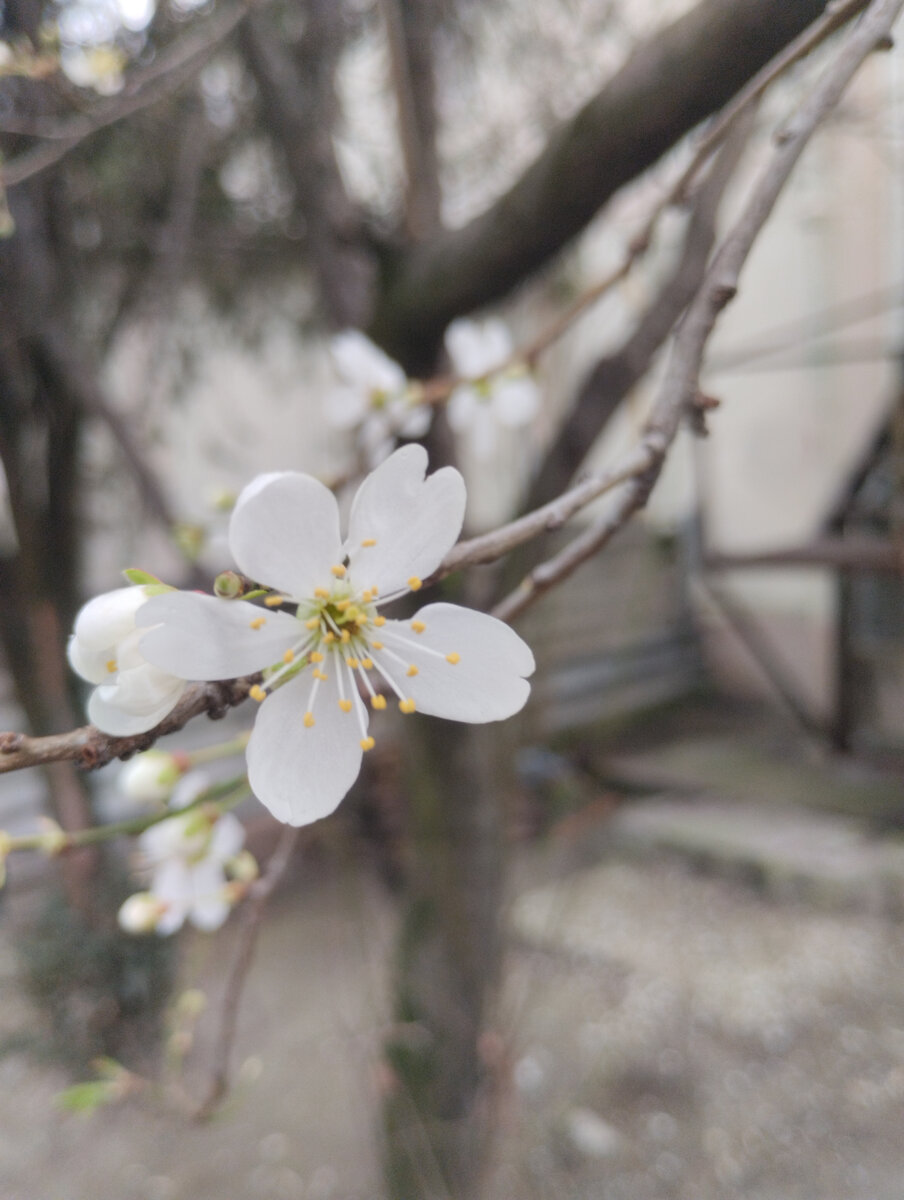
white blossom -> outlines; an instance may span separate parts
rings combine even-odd
[[[489,318],[481,323],[462,318],[452,322],[446,330],[445,345],[455,373],[465,381],[455,387],[447,404],[447,418],[454,431],[469,438],[478,457],[489,458],[495,450],[499,427],[517,429],[530,423],[538,411],[540,400],[539,388],[525,366],[512,362],[513,344],[507,326],[499,318]]]
[[[163,935],[177,932],[187,920],[198,929],[212,932],[224,923],[232,907],[234,895],[226,875],[226,865],[238,856],[244,843],[244,828],[232,813],[219,813],[215,805],[202,805],[151,825],[138,839],[139,856],[143,867],[152,873],[149,890],[129,898],[120,910],[120,925],[132,932],[154,931]],[[202,772],[193,772],[182,781],[173,797],[172,806],[187,806],[209,787],[209,779]]]
[[[375,466],[390,453],[398,436],[414,439],[422,437],[428,431],[433,411],[427,406],[416,402],[416,395],[402,368],[358,330],[348,329],[331,338],[330,353],[338,381],[337,385],[328,391],[325,398],[327,418],[338,428],[357,428],[359,444],[370,464]]]
[[[160,749],[151,749],[137,755],[123,766],[117,777],[117,787],[124,797],[137,806],[162,804],[168,801],[183,773],[183,768],[176,756]]]
[[[140,632],[136,627],[136,612],[159,587],[142,585],[126,587],[102,594],[85,604],[77,615],[67,649],[68,662],[81,677],[96,685],[88,703],[88,717],[100,729],[117,736],[129,736],[150,730],[166,717],[178,702],[185,688],[184,679],[148,663],[139,649]]]
[[[250,782],[257,796],[280,820],[299,826],[332,813],[355,780],[363,754],[375,744],[368,732],[369,710],[386,708],[386,693],[395,694],[400,710],[477,723],[503,719],[519,711],[527,700],[534,661],[530,649],[512,629],[489,615],[445,603],[432,603],[405,620],[387,619],[379,607],[421,586],[457,540],[467,499],[461,474],[447,466],[425,479],[427,456],[422,446],[410,445],[397,450],[363,481],[353,501],[346,539],[341,539],[338,507],[332,493],[313,477],[292,472],[260,476],[243,491],[233,513],[229,535],[231,552],[242,573],[274,590],[262,606],[187,592],[169,592],[150,601],[139,619],[153,628],[142,638],[141,651],[160,668],[198,680],[225,679],[265,670],[265,682],[250,693],[261,705],[247,751]],[[283,602],[291,604],[295,613],[275,610]]]

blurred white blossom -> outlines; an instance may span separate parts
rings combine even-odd
[[[478,322],[463,318],[452,322],[446,330],[445,345],[455,374],[464,380],[452,391],[447,408],[448,421],[454,431],[469,440],[477,457],[484,459],[491,457],[495,450],[499,428],[516,429],[530,424],[538,410],[541,398],[538,385],[525,366],[512,361],[514,346],[507,326],[497,317]]]

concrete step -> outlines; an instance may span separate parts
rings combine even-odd
[[[634,856],[660,853],[679,855],[697,869],[743,881],[780,900],[799,899],[825,907],[854,908],[896,916],[904,915],[904,837],[897,835],[878,836],[855,819],[814,809],[704,797],[695,799],[662,797],[636,802],[620,808],[608,824],[610,847]]]

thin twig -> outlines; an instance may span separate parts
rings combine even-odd
[[[546,591],[562,581],[606,543],[646,501],[680,425],[698,393],[698,380],[705,347],[721,312],[736,294],[741,269],[803,150],[816,129],[828,117],[863,62],[876,49],[886,43],[904,0],[874,0],[839,52],[835,60],[783,126],[782,135],[749,198],[746,207],[720,247],[674,341],[669,366],[636,454],[645,452],[650,464],[644,472],[632,472],[614,493],[610,511],[551,559],[539,565],[494,609],[496,615],[510,620]]]
[[[132,75],[121,93],[88,113],[63,119],[48,127],[43,136],[50,138],[46,143],[26,151],[0,167],[0,180],[7,189],[18,184],[55,164],[89,136],[157,102],[180,88],[246,17],[251,8],[249,0],[243,1],[216,13],[190,34],[186,34],[159,56],[154,63]]]
[[[522,364],[532,368],[547,349],[561,338],[586,310],[629,276],[638,261],[650,247],[656,227],[667,210],[685,203],[691,187],[705,165],[740,119],[754,107],[772,84],[866,7],[867,0],[843,0],[829,5],[823,14],[759,71],[719,114],[699,139],[690,160],[666,191],[657,199],[640,228],[630,239],[622,261],[605,276],[582,292],[569,307],[528,343],[516,349],[509,358],[498,367],[499,372]],[[422,384],[422,402],[435,405],[443,403],[457,386],[468,381],[458,376],[437,376]]]
[[[195,1114],[195,1120],[204,1121],[210,1118],[228,1093],[230,1084],[230,1061],[236,1033],[238,1015],[245,984],[252,964],[258,936],[268,900],[289,867],[300,831],[297,827],[285,827],[262,875],[250,888],[232,964],[226,981],[214,1050],[214,1062],[209,1091]]]
[[[260,680],[260,674],[230,681],[194,684],[189,687],[173,711],[156,728],[144,733],[123,737],[109,735],[89,725],[64,733],[38,737],[12,732],[0,732],[0,774],[53,762],[73,761],[85,769],[96,769],[118,758],[126,758],[153,745],[159,737],[181,730],[193,718],[205,713],[213,719],[221,718],[227,711],[245,700],[252,685]]]

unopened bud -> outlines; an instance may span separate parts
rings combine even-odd
[[[215,594],[221,598],[232,599],[242,595],[244,587],[242,578],[235,572],[230,569],[219,574],[214,581],[213,589]]]
[[[227,862],[226,866],[232,878],[239,882],[248,883],[253,882],[259,875],[259,866],[253,855],[247,850],[243,850]]]
[[[50,818],[43,817],[39,820],[43,831],[41,838],[41,848],[50,856],[55,856],[63,851],[67,846],[69,842],[68,836],[58,823]]]
[[[175,1005],[175,1010],[178,1015],[193,1019],[199,1016],[207,1006],[207,998],[204,992],[196,987],[184,991],[178,998]]]
[[[125,765],[120,772],[117,781],[120,791],[130,800],[138,804],[160,804],[168,801],[184,769],[176,755],[157,749],[152,749],[138,755]]]
[[[125,932],[132,934],[145,934],[153,932],[159,919],[163,915],[164,907],[158,899],[150,892],[135,893],[123,903],[118,912],[118,923]]]

